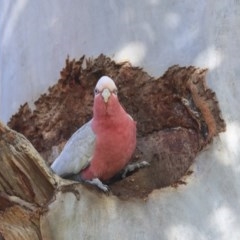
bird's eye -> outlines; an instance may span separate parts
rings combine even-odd
[[[96,87],[94,91],[95,95],[100,93],[100,92]]]
[[[117,95],[118,91],[119,90],[115,89],[111,92],[116,95]]]

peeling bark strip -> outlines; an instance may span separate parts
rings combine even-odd
[[[41,157],[38,153],[31,145],[31,144],[25,137],[6,127],[0,122],[0,148],[1,152],[0,157],[0,162],[1,166],[0,171],[0,191],[3,192],[9,196],[15,196],[27,202],[35,204],[37,206],[43,206],[52,197],[52,193],[54,188],[54,181],[47,178],[51,175],[50,174],[43,165],[45,164]],[[1,201],[0,205],[0,209],[4,208]]]
[[[5,126],[0,122],[0,203],[0,235],[5,239],[41,239],[41,235],[39,225],[40,213],[52,197],[53,195],[56,184],[55,178],[53,177],[44,161],[28,140],[22,135],[12,130]]]
[[[150,168],[143,169],[121,181],[113,181],[110,188],[114,194],[124,198],[133,196],[146,197],[153,189],[167,186],[176,183],[185,174],[192,163],[197,153],[201,150],[219,133],[225,130],[225,124],[221,116],[215,93],[206,86],[205,79],[207,70],[194,67],[185,67],[173,66],[161,77],[154,79],[141,69],[130,65],[126,62],[118,64],[103,54],[95,59],[88,59],[84,56],[77,60],[66,60],[66,65],[61,72],[61,77],[56,85],[49,88],[49,93],[42,95],[35,103],[37,109],[32,112],[27,104],[21,106],[19,112],[13,116],[9,123],[10,127],[24,134],[47,161],[51,164],[55,150],[61,149],[70,136],[82,125],[92,117],[93,95],[93,89],[98,79],[103,75],[107,75],[114,79],[119,89],[119,94],[120,101],[137,122],[138,134],[138,144],[134,160],[143,160],[151,162]],[[29,187],[29,179],[18,177],[21,183],[28,193],[27,198],[32,200],[35,192]],[[23,166],[15,163],[11,166],[14,175],[17,170],[20,177]]]

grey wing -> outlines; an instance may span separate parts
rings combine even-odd
[[[56,158],[51,167],[54,172],[60,176],[66,176],[72,174],[76,174],[89,165],[92,158],[95,144],[95,135],[91,127],[91,120],[85,124],[73,134],[64,147],[60,155]]]

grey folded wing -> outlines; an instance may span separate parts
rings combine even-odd
[[[61,153],[55,160],[51,166],[52,170],[59,176],[65,176],[78,173],[89,165],[93,155],[95,143],[95,135],[91,127],[91,120],[85,124],[73,134],[64,147]]]

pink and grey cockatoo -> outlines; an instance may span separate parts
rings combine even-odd
[[[53,171],[60,176],[77,175],[80,180],[96,185],[105,192],[109,187],[101,182],[108,180],[120,171],[126,167],[124,174],[125,176],[127,171],[132,171],[136,168],[140,168],[149,164],[144,162],[128,165],[129,161],[135,150],[136,144],[136,122],[126,112],[119,102],[117,95],[117,88],[113,80],[105,75],[99,79],[95,88],[95,93],[93,111],[93,118],[74,133],[64,147],[64,148],[60,155],[56,159],[51,166]]]

